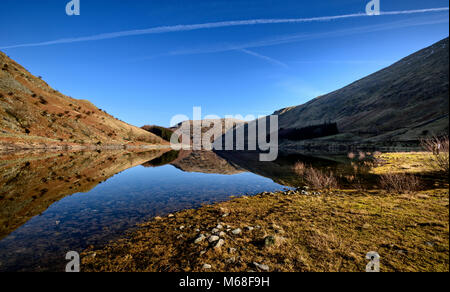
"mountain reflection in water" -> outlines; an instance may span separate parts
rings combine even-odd
[[[266,177],[254,174],[234,163],[212,152],[173,151],[169,149],[146,151],[108,151],[49,153],[15,153],[2,155],[0,165],[0,271],[62,271],[66,262],[65,253],[72,250],[79,251],[91,245],[100,245],[123,234],[137,225],[153,217],[228,199],[230,196],[251,195],[266,191],[282,190],[283,186]]]

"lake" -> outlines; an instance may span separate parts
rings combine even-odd
[[[230,164],[212,152],[207,153],[177,152],[163,150],[142,152],[110,151],[53,153],[27,153],[3,155],[0,164],[0,271],[62,271],[65,264],[65,253],[72,250],[79,251],[91,245],[100,245],[123,234],[137,225],[156,216],[163,216],[176,211],[229,199],[230,196],[253,195],[263,191],[280,190],[284,187],[271,179],[244,170]]]
[[[294,162],[301,161],[342,172],[350,166],[343,157],[330,159],[295,156],[282,156],[275,162],[259,162],[257,154],[232,152],[223,153],[182,151],[178,152],[168,149],[147,151],[115,151],[16,153],[3,155],[0,164],[0,271],[63,271],[66,263],[65,254],[69,251],[80,251],[90,246],[100,246],[133,230],[138,224],[157,216],[162,216],[178,211],[226,200],[233,196],[252,195],[280,190],[299,185],[298,177],[292,169]]]

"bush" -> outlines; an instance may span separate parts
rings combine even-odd
[[[427,162],[427,164],[437,171],[449,172],[449,139],[448,135],[444,135],[446,136],[428,138],[421,141],[421,144],[424,150],[433,154]]]
[[[301,162],[297,162],[293,167],[294,172],[299,175],[302,176],[304,175],[306,170],[306,166],[305,164]]]
[[[410,193],[419,190],[421,185],[420,180],[416,176],[409,174],[399,173],[401,174],[387,174],[381,175],[380,180],[380,187],[385,190],[389,192],[396,193]]]
[[[338,184],[336,179],[333,173],[331,172],[328,174],[325,173],[315,169],[311,167],[308,167],[304,172],[306,182],[311,188],[318,189],[330,189],[337,188]]]

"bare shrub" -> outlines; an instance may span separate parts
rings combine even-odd
[[[424,150],[433,154],[427,162],[429,166],[438,171],[449,172],[449,139],[448,135],[440,137],[434,137],[422,140],[421,144]]]
[[[381,175],[380,180],[380,184],[381,188],[389,192],[396,193],[410,193],[419,190],[421,185],[420,181],[415,175],[400,173],[398,174],[387,174]]]
[[[363,152],[359,152],[359,160],[364,160],[366,158],[366,154]]]
[[[299,175],[302,176],[304,175],[306,170],[306,166],[305,164],[301,162],[297,162],[293,167],[294,172]]]
[[[337,188],[338,186],[337,180],[332,172],[328,174],[310,167],[306,169],[304,173],[306,182],[311,188],[318,189],[330,189]]]

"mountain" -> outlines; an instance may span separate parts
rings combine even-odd
[[[186,137],[190,137],[190,141],[183,141],[183,143],[190,143],[192,147],[194,144],[194,138],[197,137],[199,142],[204,137],[206,133],[210,134],[211,138],[210,139],[211,143],[217,139],[222,138],[223,134],[230,130],[240,126],[245,125],[246,122],[238,119],[230,118],[225,118],[223,119],[208,119],[200,120],[192,121],[194,120],[183,121],[174,127],[170,128],[179,135],[177,136],[185,135]],[[201,133],[194,133],[193,127],[198,125]]]
[[[410,142],[415,142],[427,136],[448,133],[449,119],[449,39],[447,38],[429,47],[419,51],[384,69],[331,93],[316,98],[305,104],[280,110],[274,113],[279,116],[279,127],[281,131],[292,130],[300,130],[309,126],[322,125],[329,123],[337,124],[339,134],[303,141],[284,140],[281,144],[287,148],[316,142],[320,144],[332,142],[341,143],[361,143],[400,144],[404,145]]]
[[[0,51],[0,150],[36,148],[71,148],[107,146],[111,147],[150,144],[169,144],[161,138],[140,128],[130,125],[115,118],[86,100],[78,100],[62,94],[52,88],[39,77],[35,77],[20,65]]]

